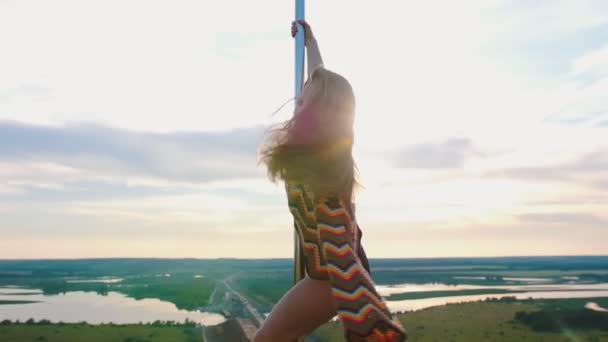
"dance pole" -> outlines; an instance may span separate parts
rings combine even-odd
[[[299,96],[301,92],[303,83],[304,65],[304,50],[305,46],[304,37],[305,37],[303,28],[298,23],[298,32],[295,38],[295,95]],[[305,20],[305,0],[296,0],[296,20]]]
[[[303,85],[305,41],[304,29],[299,23],[298,26],[298,32],[295,38],[295,96],[298,97],[301,93]],[[302,247],[300,243],[295,220],[294,221],[294,285],[299,281],[305,277],[305,271],[304,260]],[[295,16],[296,20],[305,19],[305,0],[295,0]],[[304,342],[306,338],[300,337],[297,342]]]

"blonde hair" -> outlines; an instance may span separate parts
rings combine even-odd
[[[269,178],[275,183],[280,178],[286,182],[308,185],[316,195],[327,194],[336,194],[348,203],[352,202],[353,192],[358,185],[356,178],[356,167],[352,154],[354,135],[353,127],[355,111],[355,96],[350,84],[343,76],[322,67],[316,69],[309,78],[299,98],[292,118],[269,129],[266,133],[260,152],[260,162],[267,165]]]

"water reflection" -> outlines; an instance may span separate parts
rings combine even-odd
[[[469,302],[483,300],[490,298],[514,297],[518,299],[526,299],[530,298],[537,299],[568,298],[587,298],[608,297],[608,291],[553,291],[549,292],[536,292],[514,293],[501,294],[479,295],[458,296],[448,297],[440,297],[420,299],[395,301],[387,301],[387,305],[391,311],[402,311],[419,310],[435,306],[445,305],[450,303]]]
[[[37,289],[26,289],[14,287],[2,287],[4,288],[0,288],[0,295],[25,295],[42,294],[42,291]]]
[[[570,291],[593,290],[604,290],[608,291],[608,283],[590,284],[557,284],[501,285],[488,286],[486,285],[451,285],[440,283],[430,283],[422,284],[404,283],[406,284],[388,285],[377,285],[376,288],[379,294],[383,296],[389,296],[393,294],[416,292],[441,291],[477,290],[488,289],[500,289],[516,291]]]
[[[8,319],[24,321],[32,317],[36,320],[47,319],[53,322],[78,322],[85,321],[91,324],[110,323],[124,324],[141,322],[146,323],[158,320],[184,322],[186,318],[204,325],[215,325],[221,323],[225,320],[223,316],[215,313],[180,310],[172,303],[154,299],[135,300],[120,293],[109,292],[107,296],[102,296],[96,293],[79,291],[49,296],[23,289],[7,288],[0,288],[0,300],[16,300],[39,301],[35,303],[0,305],[0,320]],[[27,296],[19,294],[28,292]]]
[[[404,283],[406,284],[388,285],[377,285],[376,289],[380,295],[384,296],[388,296],[394,294],[413,292],[445,291],[471,290],[474,289],[485,289],[489,288],[488,286],[476,285],[451,285],[440,283],[428,283],[424,284]]]
[[[99,283],[114,284],[122,282],[125,279],[121,278],[101,277],[103,278],[95,279],[66,279],[66,283]]]
[[[383,296],[387,296],[391,294],[413,292],[438,291],[452,291],[476,289],[502,289],[518,291],[523,291],[519,293],[486,294],[454,296],[446,297],[438,297],[418,299],[398,300],[392,301],[387,299],[387,305],[391,311],[402,311],[419,310],[435,306],[439,306],[451,303],[468,302],[483,300],[490,298],[495,298],[514,297],[518,299],[526,299],[530,298],[537,299],[568,298],[587,298],[608,297],[608,284],[597,284],[527,285],[489,286],[463,285],[449,285],[437,283],[431,284],[404,284],[388,286],[382,285],[377,286],[378,292]]]
[[[595,311],[602,312],[608,312],[608,309],[602,307],[596,303],[594,302],[588,302],[587,304],[586,302],[585,308]]]

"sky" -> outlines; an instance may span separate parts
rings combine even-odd
[[[184,257],[292,258],[294,231],[282,184],[272,184],[257,161],[257,149],[265,127],[291,117],[293,101],[272,117],[278,107],[293,96],[294,44],[289,32],[294,10],[293,1],[271,0],[181,1],[67,1],[0,0],[0,258]],[[363,244],[370,258],[541,255],[606,255],[608,227],[608,1],[559,0],[377,1],[307,1],[307,18],[316,34],[326,67],[345,76],[353,86],[357,100],[354,154],[364,188],[356,194],[358,222],[364,234]]]

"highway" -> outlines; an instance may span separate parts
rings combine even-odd
[[[222,280],[227,289],[239,298],[239,299],[246,309],[249,314],[252,321],[257,327],[261,326],[264,320],[263,316],[249,303],[248,299],[239,292],[230,286],[226,280]]]

